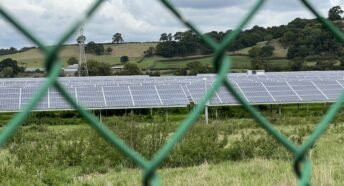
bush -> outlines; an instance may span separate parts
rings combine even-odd
[[[67,60],[67,64],[70,65],[78,64],[78,59],[75,57],[71,57]]]
[[[236,161],[239,160],[243,160],[255,158],[271,159],[275,159],[290,160],[291,158],[291,154],[280,144],[269,136],[268,136],[264,133],[262,136],[255,139],[250,134],[246,135],[247,134],[241,134],[241,139],[237,141],[230,145],[229,149],[227,149],[228,157],[228,159]]]
[[[121,56],[120,58],[120,62],[125,63],[129,61],[129,57],[127,56]]]

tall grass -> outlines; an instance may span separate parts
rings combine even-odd
[[[93,130],[74,112],[48,113],[41,112],[31,115],[25,124],[5,146],[0,152],[0,185],[56,185],[77,184],[106,185],[110,182],[121,185],[140,185],[140,172],[134,164],[112,147]],[[225,108],[211,108],[212,117],[210,125],[205,125],[202,117],[176,147],[161,168],[164,184],[171,185],[255,185],[287,185],[294,184],[296,180],[291,170],[292,155],[288,152],[262,129],[255,122],[245,111],[238,107]],[[168,122],[160,110],[155,110],[153,115],[138,112],[124,116],[110,116],[104,117],[104,122],[130,146],[148,158],[153,156],[175,131],[188,110],[171,109],[169,115]],[[343,123],[344,119],[342,112],[337,117],[324,137],[314,146],[311,157],[314,163],[314,183],[322,185],[341,185],[344,181],[342,177],[344,161],[341,156],[344,152],[342,147],[344,127]],[[301,106],[299,113],[295,112],[295,106],[291,105],[283,107],[282,115],[277,114],[274,106],[272,113],[269,106],[259,108],[276,127],[297,143],[302,143],[312,131],[323,114],[323,105],[312,105],[307,109]],[[12,118],[12,114],[5,114],[0,117],[6,119]],[[218,113],[218,120],[214,118],[215,109]]]

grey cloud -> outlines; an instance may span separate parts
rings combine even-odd
[[[251,0],[208,0],[171,0],[172,3],[177,6],[183,8],[205,9],[220,8],[221,8],[237,6],[241,6],[246,5],[251,2],[253,1]]]
[[[85,33],[89,41],[104,42],[110,42],[113,34],[120,31],[126,41],[147,41],[158,40],[161,33],[165,32],[172,33],[178,31],[186,30],[188,29],[179,22],[158,0],[109,0],[102,6],[87,24],[85,27]],[[12,12],[28,27],[37,35],[49,44],[53,44],[65,30],[87,7],[94,0],[51,0],[47,1],[39,0],[2,0],[2,4]],[[212,30],[225,31],[229,29],[233,29],[253,4],[256,0],[236,0],[232,1],[228,0],[171,0],[185,16],[197,25],[202,31],[207,32]],[[248,28],[254,25],[267,26],[285,24],[297,17],[310,18],[313,16],[300,4],[299,0],[267,0],[266,4],[250,22]],[[31,46],[27,40],[17,32],[13,31],[13,27],[0,22],[0,47],[11,47],[9,46],[21,47],[27,45]],[[320,9],[322,13],[326,15],[328,10],[331,6],[329,1],[314,0],[310,1]],[[76,35],[68,41],[75,44]]]
[[[267,1],[264,7],[264,10],[269,10],[277,12],[286,12],[293,11],[291,12],[298,11],[307,11],[307,8],[302,4],[300,0],[271,0]],[[319,0],[310,0],[311,4],[315,6],[315,7],[319,9],[323,9],[325,7],[330,7],[330,5],[329,1]]]

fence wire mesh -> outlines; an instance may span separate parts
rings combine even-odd
[[[183,120],[173,135],[151,159],[144,157],[139,153],[129,147],[123,140],[104,125],[93,115],[80,105],[71,97],[63,86],[58,80],[59,73],[62,66],[58,56],[63,44],[77,31],[80,26],[90,18],[105,0],[96,0],[80,18],[68,29],[64,33],[53,48],[48,47],[27,28],[17,20],[0,4],[0,13],[4,19],[11,24],[36,45],[41,50],[45,57],[45,65],[48,72],[48,76],[45,81],[40,87],[37,93],[23,109],[23,110],[10,120],[0,134],[0,145],[2,145],[10,138],[26,119],[28,115],[40,101],[47,92],[49,87],[55,87],[63,96],[81,115],[95,130],[115,148],[142,168],[144,172],[142,183],[145,185],[160,185],[160,180],[156,170],[168,156],[176,145],[186,134],[190,128],[195,122],[203,111],[207,102],[221,86],[225,86],[251,115],[261,127],[265,130],[294,155],[293,167],[299,181],[299,185],[310,185],[312,166],[310,159],[307,156],[307,152],[317,141],[326,130],[340,109],[344,99],[344,91],[339,97],[336,102],[332,105],[313,132],[302,145],[295,144],[288,139],[288,137],[281,133],[257,110],[244,99],[240,95],[229,82],[226,75],[231,66],[231,57],[225,54],[227,46],[231,44],[245,26],[257,13],[262,7],[266,0],[257,0],[253,6],[240,22],[234,31],[228,33],[220,44],[208,36],[203,34],[193,23],[188,21],[168,0],[160,0],[161,3],[170,11],[187,27],[197,34],[214,52],[214,57],[213,61],[217,74],[217,76],[212,87],[208,89],[201,102],[190,112],[185,120]],[[333,23],[322,16],[308,0],[300,0],[305,7],[315,15],[320,23],[327,29],[342,43],[344,42],[344,35]]]

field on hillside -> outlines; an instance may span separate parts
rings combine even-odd
[[[151,61],[149,67],[152,69],[171,69],[186,68],[187,64],[194,62],[199,62],[203,65],[208,65],[213,68],[213,62],[214,58],[212,57],[204,56],[206,57],[190,57],[171,59],[163,59],[161,58],[157,60]],[[247,69],[251,68],[251,61],[249,57],[245,56],[233,56],[231,57],[232,61],[232,68],[235,69]],[[146,59],[142,62],[147,64]]]
[[[272,57],[281,57],[286,58],[288,50],[288,49],[283,46],[278,40],[273,40],[268,43],[275,48],[274,52]],[[267,41],[263,41],[258,43],[254,46],[246,48],[240,50],[235,52],[235,53],[239,54],[243,54],[248,55],[249,50],[253,48],[254,47],[258,47],[260,48],[266,45],[267,43]]]
[[[210,55],[200,55],[181,57],[166,58],[157,56],[151,57],[143,57],[144,51],[151,47],[155,47],[158,43],[127,43],[123,44],[104,44],[104,48],[111,47],[113,50],[112,54],[106,55],[85,54],[88,60],[94,60],[112,65],[121,65],[120,57],[125,55],[129,57],[129,62],[135,63],[144,71],[148,70],[153,71],[159,70],[163,74],[169,75],[174,74],[175,70],[186,68],[189,63],[196,62],[213,67],[213,57]],[[44,62],[43,61],[44,57],[38,49],[32,49],[21,53],[0,56],[0,60],[7,58],[11,58],[17,60],[19,65],[25,67],[31,67],[36,68],[43,67]],[[235,55],[231,57],[232,59],[232,69],[238,71],[249,69],[251,69],[251,58],[247,56],[235,56]],[[64,64],[64,66],[68,66],[66,62],[70,57],[74,57],[78,58],[79,54],[79,47],[76,45],[69,45],[64,47],[60,53],[60,58]],[[284,59],[274,59],[267,62],[272,66],[277,66],[284,69],[290,65],[290,60]],[[237,52],[246,55],[249,48]],[[273,45],[279,46],[277,41],[272,41]],[[275,54],[278,56],[282,55],[284,51]],[[281,46],[276,48],[275,52],[280,50]],[[263,45],[263,42],[256,45]]]
[[[65,112],[33,113],[21,129],[11,138],[0,152],[0,185],[141,185],[142,171],[134,164],[124,157],[96,134],[75,112]],[[297,180],[292,170],[292,156],[279,144],[268,135],[248,114],[239,107],[224,107],[220,108],[210,108],[210,125],[204,125],[204,119],[202,115],[186,136],[177,146],[158,171],[163,185],[296,185]],[[169,109],[168,122],[165,117],[165,110],[154,109],[151,116],[149,110],[136,110],[129,115],[117,116],[110,112],[103,112],[103,121],[128,144],[146,157],[151,157],[165,143],[188,113],[188,109]],[[342,155],[344,151],[343,144],[344,121],[343,110],[335,119],[327,132],[317,143],[310,153],[313,164],[312,184],[317,185],[344,185],[344,163]],[[274,106],[272,111],[266,106],[259,107],[262,113],[280,130],[288,136],[295,136],[303,142],[319,122],[328,106],[321,104],[302,105],[298,111],[297,105],[284,105],[282,115],[276,114],[277,106]],[[0,114],[0,127],[14,116],[10,114]]]
[[[143,52],[150,47],[155,47],[158,43],[126,43],[124,44],[104,44],[104,49],[111,47],[114,51],[109,55],[102,55],[98,56],[93,54],[86,54],[87,59],[93,59],[102,62],[108,63],[112,65],[120,64],[120,57],[127,55],[131,61],[137,61],[143,57]],[[25,52],[10,55],[6,55],[0,56],[0,60],[7,58],[11,58],[18,61],[18,64],[25,67],[43,67],[43,62],[44,58],[42,54],[39,49],[32,49]],[[67,66],[66,61],[71,57],[79,57],[79,47],[76,45],[67,45],[69,46],[64,46],[59,56],[64,63],[64,66]]]

